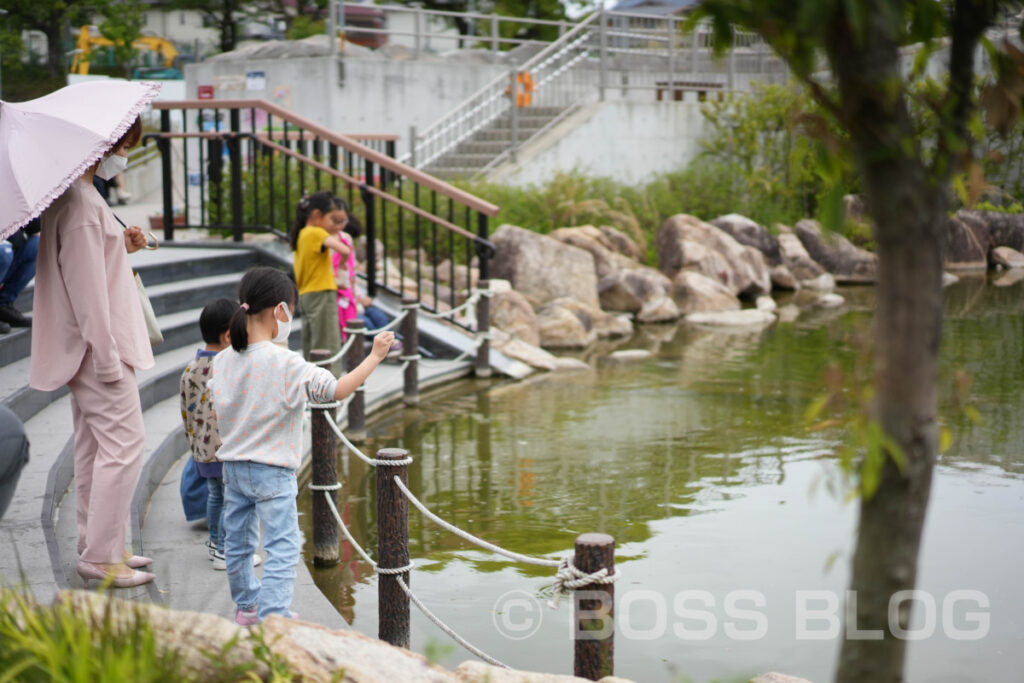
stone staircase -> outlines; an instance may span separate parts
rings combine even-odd
[[[499,117],[448,152],[421,169],[431,175],[448,180],[455,179],[471,179],[486,172],[508,156],[513,145],[511,117],[507,114]],[[567,114],[569,107],[550,106],[532,106],[519,109],[517,113],[516,144],[520,148]]]

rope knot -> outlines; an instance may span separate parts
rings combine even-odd
[[[606,567],[592,573],[587,573],[577,568],[574,564],[574,555],[567,555],[560,560],[553,584],[545,588],[543,592],[551,596],[547,604],[553,608],[557,608],[562,597],[566,596],[572,591],[593,584],[605,585],[612,584],[619,579],[620,575],[618,569],[610,576]]]

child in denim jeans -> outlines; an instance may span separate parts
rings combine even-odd
[[[199,323],[205,347],[197,350],[195,359],[186,366],[180,381],[181,414],[193,459],[199,475],[206,481],[208,491],[206,508],[209,532],[207,546],[214,570],[225,570],[223,523],[223,492],[222,463],[215,457],[221,443],[207,387],[211,374],[213,358],[230,344],[228,329],[231,317],[238,308],[238,304],[229,299],[222,298],[207,305],[201,312]],[[257,555],[253,559],[257,565],[262,559]]]
[[[271,614],[294,616],[290,609],[301,547],[296,504],[296,473],[301,461],[301,432],[305,401],[323,402],[343,399],[359,387],[387,354],[395,335],[389,332],[379,334],[368,357],[354,369],[337,380],[330,371],[307,362],[298,354],[279,345],[287,342],[298,294],[295,283],[279,270],[269,267],[255,267],[245,273],[238,288],[241,305],[232,316],[229,330],[231,346],[213,360],[213,379],[209,384],[222,442],[218,457],[223,463],[225,490],[225,554],[231,594],[236,606],[235,622],[246,627],[257,624]],[[254,575],[252,558],[258,543],[258,521],[263,524],[266,556],[262,584]]]

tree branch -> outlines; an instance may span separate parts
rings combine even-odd
[[[950,22],[951,34],[949,73],[949,86],[946,99],[945,113],[939,111],[940,121],[944,118],[953,135],[940,137],[932,169],[932,176],[944,181],[952,175],[955,158],[963,151],[968,139],[967,121],[972,109],[972,92],[974,73],[974,53],[981,37],[994,18],[995,8],[998,4],[987,0],[956,0]]]

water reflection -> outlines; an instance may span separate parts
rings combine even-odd
[[[840,309],[806,311],[795,322],[758,330],[715,330],[687,325],[641,327],[632,339],[606,343],[581,355],[594,371],[536,376],[520,383],[467,381],[430,394],[418,410],[396,410],[374,417],[365,450],[404,447],[417,459],[409,472],[410,489],[434,512],[469,532],[526,554],[557,557],[571,548],[575,534],[596,530],[614,535],[620,551],[617,563],[669,594],[683,585],[774,586],[805,588],[819,585],[829,556],[849,549],[854,511],[823,495],[816,504],[809,494],[842,433],[808,433],[803,418],[808,404],[823,391],[822,376],[829,364],[837,363],[849,378],[867,378],[875,289],[860,287],[840,290],[848,304]],[[955,433],[954,445],[940,460],[952,474],[984,468],[985,476],[1017,480],[1024,474],[1022,415],[1024,390],[1022,282],[996,287],[984,277],[966,277],[946,289],[946,312],[940,380],[940,413]],[[540,586],[548,572],[500,562],[410,512],[411,553],[424,572],[417,584],[454,610],[453,587],[460,601],[482,603],[483,613],[465,614],[464,628],[475,634],[490,605],[487,597],[528,581]],[[341,568],[313,571],[316,580],[348,622],[373,633],[376,618],[371,568],[343,541]],[[620,660],[635,667],[622,672],[644,680],[670,677],[674,661],[685,671],[725,672],[736,643],[720,643],[699,654],[670,639],[643,649],[634,642]],[[339,507],[358,543],[371,550],[376,547],[375,472],[345,452],[339,456],[345,487],[339,494]],[[743,650],[752,672],[780,667],[819,680],[831,675],[834,642],[812,648],[784,641]],[[971,397],[984,422],[970,420],[955,389],[958,372],[972,378]],[[557,654],[539,654],[533,668],[564,671],[563,644],[545,644]],[[647,349],[651,358],[624,364],[604,359],[615,348]],[[845,585],[844,560],[824,583],[839,590]],[[794,553],[769,565],[764,559],[781,545]],[[792,655],[770,667],[778,647]],[[646,665],[644,657],[669,661],[670,665]],[[925,663],[942,671],[941,658]],[[941,506],[929,517],[943,520]],[[510,645],[496,636],[494,647]],[[937,541],[940,555],[951,552]],[[785,613],[772,606],[772,618]],[[308,496],[299,501],[308,513]]]

